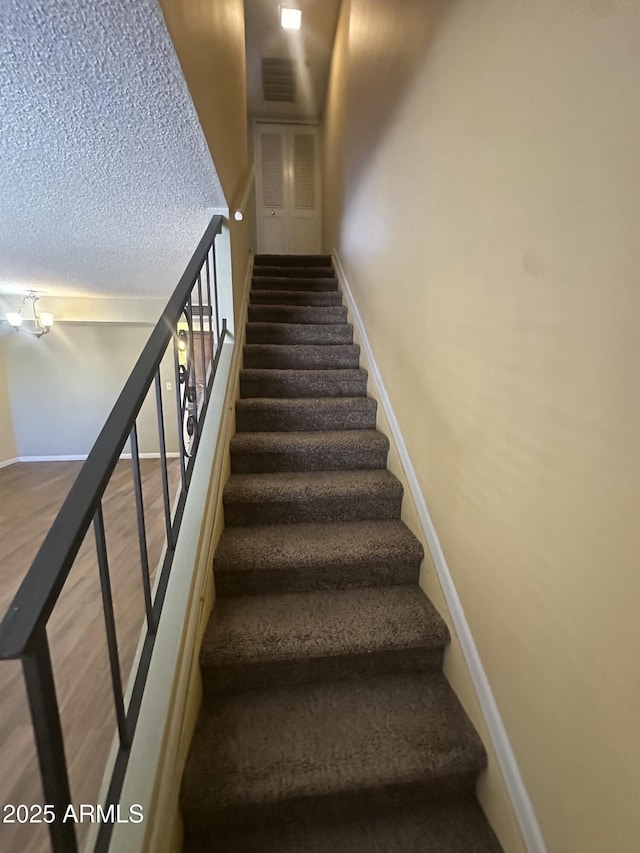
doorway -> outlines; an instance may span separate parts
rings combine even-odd
[[[256,177],[256,204],[258,252],[268,254],[318,254],[321,248],[321,189],[319,128],[314,125],[305,125],[255,122]]]

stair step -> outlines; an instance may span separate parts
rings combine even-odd
[[[271,266],[285,267],[296,266],[332,266],[332,259],[330,255],[293,255],[271,254],[257,254],[254,259],[254,267]]]
[[[393,587],[223,598],[217,601],[203,641],[200,662],[205,692],[260,688],[298,684],[304,682],[371,676],[441,667],[444,647],[450,639],[446,624],[418,586]]]
[[[281,276],[254,276],[252,279],[252,289],[284,291],[331,292],[339,292],[338,280],[331,276],[323,278],[304,277],[294,276],[287,277]]]
[[[349,809],[321,815],[316,804],[311,814],[305,815],[304,821],[280,820],[268,826],[262,825],[234,832],[231,838],[216,834],[215,843],[216,853],[339,853],[447,853],[502,853],[502,849],[475,798],[468,794],[454,797],[404,805],[394,809],[384,809],[363,813]],[[184,853],[210,853],[212,840],[193,838],[187,831]]]
[[[250,322],[269,322],[302,324],[306,323],[315,324],[333,324],[346,323],[347,317],[347,309],[343,306],[298,306],[264,305],[248,305],[248,318]]]
[[[248,322],[246,328],[246,344],[263,343],[290,344],[348,344],[353,342],[353,327],[349,324],[320,324],[322,325],[266,322]]]
[[[262,265],[254,266],[253,273],[254,278],[270,277],[275,278],[285,277],[304,278],[326,278],[333,276],[333,268],[325,266],[317,266],[305,265],[291,266],[287,265],[283,266],[260,264]]]
[[[366,396],[367,374],[363,369],[308,370],[247,369],[242,369],[240,373],[240,393],[242,398],[253,397],[343,397]]]
[[[400,520],[272,525],[225,528],[214,557],[214,572],[217,595],[257,595],[282,592],[298,592],[332,589],[347,589],[360,587],[416,584],[424,552],[422,545]]]
[[[315,472],[297,472],[261,474],[232,474],[224,489],[225,523],[230,526],[238,526],[291,523],[399,519],[403,490],[401,483],[387,470]]]
[[[377,402],[369,397],[324,398],[253,398],[241,399],[236,402],[236,428],[239,432],[278,431],[300,431],[349,430],[374,429],[376,425]]]
[[[477,774],[487,765],[484,747],[441,671],[449,629],[417,584],[424,548],[401,520],[402,484],[385,467],[390,442],[375,428],[377,403],[366,396],[367,373],[359,368],[359,357],[330,256],[271,256],[255,257],[234,438],[230,445],[231,474],[223,493],[225,525],[213,562],[217,601],[205,633],[200,658],[204,698],[184,776],[181,799],[186,853],[201,853],[214,847],[221,853],[480,853],[502,853],[473,795]]]
[[[331,369],[350,368],[355,369],[359,368],[360,347],[354,344],[336,345],[292,345],[270,344],[248,344],[243,348],[244,368],[303,369]]]
[[[390,441],[378,430],[351,430],[347,431],[308,432],[252,432],[236,433],[231,442],[231,473],[260,473],[294,471],[324,471],[370,469],[385,469]]]
[[[442,674],[427,671],[357,680],[328,682],[252,691],[250,697],[244,692],[205,697],[186,770],[182,794],[182,812],[192,835],[211,832],[218,827],[241,827],[267,823],[285,811],[290,821],[316,803],[341,810],[378,808],[446,792],[471,792],[476,774],[486,766],[486,756],[479,738]]]
[[[321,291],[269,290],[251,289],[250,294],[250,304],[254,305],[267,304],[298,305],[329,306],[342,306],[342,294],[338,291]]]

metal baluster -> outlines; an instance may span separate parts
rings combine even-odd
[[[203,404],[207,397],[207,380],[205,355],[204,332],[204,307],[202,301],[202,269],[198,275],[198,290],[200,313],[200,341],[201,359],[202,373],[201,378],[204,388],[204,393]],[[196,412],[197,410],[197,391],[196,393]]]
[[[187,312],[190,319],[188,323],[189,349],[187,361],[188,373],[189,373],[188,382],[192,381],[195,385],[195,352],[193,336],[193,315],[192,290],[189,294],[187,305]]]
[[[187,407],[187,424],[189,421],[189,417],[193,417],[193,436],[191,440],[191,446],[189,450],[189,462],[187,463],[188,483],[190,479],[189,470],[192,470],[193,444],[196,441],[198,433],[197,404],[196,379],[195,368],[195,352],[193,328],[193,305],[192,298],[194,283],[190,292],[187,303],[189,320],[188,324],[189,348],[187,362],[186,395]]]
[[[185,459],[186,453],[184,443],[183,425],[184,415],[183,397],[181,394],[181,386],[180,369],[179,354],[176,337],[174,335],[174,360],[175,378],[176,398],[178,425],[178,433],[180,453],[180,465],[181,473],[182,491],[186,493],[186,476]],[[186,382],[185,384],[185,401],[186,399]]]
[[[167,548],[172,551],[175,546],[172,525],[170,501],[165,436],[162,398],[161,377],[159,367],[155,379],[156,402],[159,442],[161,461],[161,468],[164,509],[167,544]]]
[[[33,637],[29,647],[21,658],[34,731],[43,788],[44,802],[54,807],[55,819],[49,826],[52,847],[55,853],[77,853],[77,841],[73,821],[62,822],[71,798],[59,710],[49,646],[45,626],[41,626]]]
[[[217,272],[216,266],[215,243],[212,246],[212,262],[214,290],[215,311],[216,329],[216,342],[218,345],[220,338],[219,312],[218,299]]]
[[[132,454],[132,463],[136,504],[139,544],[143,586],[148,627],[148,631],[154,631],[156,626],[153,611],[150,582],[144,511],[138,442],[135,422],[130,435]]]
[[[209,261],[209,250],[206,256],[206,273],[207,289],[208,311],[208,323],[210,343],[211,359],[212,365],[213,367],[214,347],[213,324],[213,308],[211,298],[210,264]]]
[[[110,579],[107,552],[102,503],[100,503],[94,516],[94,529],[102,595],[102,599],[113,690],[117,723],[121,746],[124,750],[129,748],[130,742],[124,706],[121,675]]]

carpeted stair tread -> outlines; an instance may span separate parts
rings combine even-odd
[[[278,266],[282,267],[301,266],[332,266],[332,255],[312,254],[305,255],[257,254],[254,259],[254,269],[266,266]]]
[[[310,522],[399,519],[403,490],[401,482],[387,470],[357,470],[352,471],[291,472],[260,474],[232,474],[224,489],[223,495],[226,524],[232,526]]]
[[[366,396],[367,388],[367,374],[365,370],[349,368],[310,370],[246,368],[240,371],[240,394],[241,398],[254,397],[285,397],[292,398],[325,396],[326,397],[347,397]]]
[[[250,305],[267,304],[327,306],[342,306],[342,297],[339,291],[260,290],[254,287],[250,293]],[[256,286],[259,288],[259,281]]]
[[[302,432],[254,432],[236,433],[231,442],[231,473],[293,471],[323,471],[386,468],[389,440],[377,430],[348,430],[350,431]]]
[[[345,323],[347,319],[347,309],[343,306],[299,306],[277,305],[248,305],[248,318],[250,322],[304,323],[317,324],[336,324]]]
[[[204,699],[184,776],[181,800],[187,853],[213,849],[223,853],[500,853],[501,849],[473,795],[477,774],[487,765],[484,747],[442,672],[444,648],[450,639],[447,627],[417,584],[425,549],[401,520],[403,484],[386,469],[389,441],[376,428],[377,403],[367,396],[367,372],[359,368],[359,353],[330,256],[261,255],[254,258],[235,432],[230,445],[231,474],[222,492],[225,526],[214,556],[215,608],[206,630],[200,658]]]
[[[281,276],[254,276],[252,279],[252,289],[258,289],[262,291],[269,290],[285,291],[331,292],[339,293],[339,288],[338,281],[329,270],[326,277]]]
[[[339,678],[358,677],[441,666],[443,648],[449,641],[449,629],[417,585],[409,586],[222,598],[217,604],[206,631],[200,656],[205,691],[262,687]]]
[[[336,324],[290,323],[261,322],[248,322],[246,328],[246,344],[266,343],[285,344],[349,344],[353,342],[353,328],[351,324],[342,323]]]
[[[357,680],[327,682],[210,696],[204,699],[186,771],[182,797],[183,811],[195,835],[204,824],[236,824],[267,819],[270,813],[296,809],[296,804],[313,799],[340,802],[343,808],[377,805],[444,790],[451,792],[472,790],[475,775],[487,765],[483,746],[442,673],[427,671]]]
[[[236,402],[236,428],[239,432],[248,431],[278,431],[325,430],[374,429],[376,425],[377,402],[371,397],[337,398],[327,397],[323,398],[253,398],[241,399]]]
[[[313,278],[324,278],[328,277],[328,270],[332,269],[324,266],[310,266],[312,265],[298,266],[254,265],[253,274],[253,278],[272,277]]]
[[[349,810],[323,815],[313,808],[304,819],[287,820],[285,815],[282,822],[235,832],[232,838],[216,835],[216,853],[502,853],[502,849],[474,796],[464,794],[454,797],[409,804],[395,808],[362,813]],[[210,853],[211,848],[208,841],[186,837],[184,853]]]
[[[355,344],[321,345],[263,344],[246,344],[243,350],[243,363],[245,368],[286,369],[337,369],[346,368],[359,369],[360,347]]]
[[[401,520],[301,524],[267,526],[225,527],[213,560],[217,595],[251,594],[337,589],[396,584],[415,584],[418,580],[420,564],[424,555],[422,545]]]

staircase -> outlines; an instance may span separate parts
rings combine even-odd
[[[448,629],[417,585],[422,547],[400,519],[403,486],[385,469],[389,441],[376,430],[376,401],[366,396],[367,379],[328,256],[256,256],[236,417],[237,433],[231,443],[231,476],[224,491],[225,529],[214,560],[217,600],[201,651],[204,700],[185,773],[181,798],[187,851],[231,853],[498,853],[501,849],[473,796],[475,778],[487,763],[482,744],[440,670]]]

